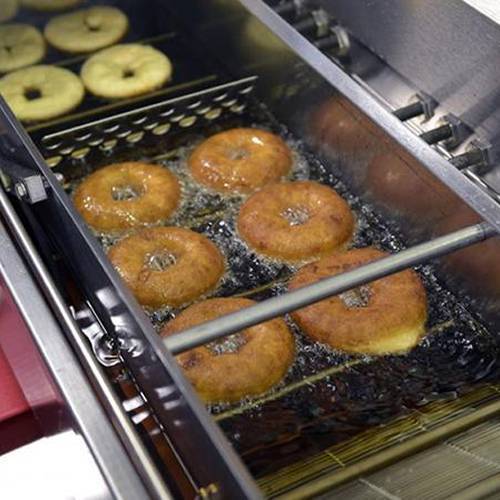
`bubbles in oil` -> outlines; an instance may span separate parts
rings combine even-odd
[[[471,384],[497,377],[498,343],[467,309],[471,301],[458,302],[453,294],[441,286],[431,266],[425,265],[417,269],[427,291],[428,305],[427,337],[412,351],[406,355],[376,358],[353,356],[331,350],[326,346],[309,341],[290,318],[286,319],[296,339],[296,360],[282,382],[257,398],[247,398],[235,404],[224,403],[209,405],[208,408],[254,474],[259,477],[351,437],[370,426],[378,425],[436,399],[454,398],[471,388]],[[202,187],[190,177],[186,164],[191,150],[204,136],[200,135],[157,161],[154,155],[143,160],[159,162],[178,176],[182,187],[182,204],[167,224],[188,227],[207,236],[222,250],[227,262],[227,270],[213,296],[245,296],[257,300],[263,300],[286,291],[287,281],[297,267],[257,256],[239,237],[234,223],[244,196],[223,196]],[[346,200],[354,212],[357,220],[356,230],[351,247],[375,246],[389,252],[397,252],[405,248],[397,226],[388,226],[371,206],[350,192],[335,171],[324,166],[282,127],[271,121],[267,112],[259,108],[248,122],[252,126],[267,128],[281,135],[293,151],[294,165],[288,180],[312,179],[332,187]],[[168,321],[177,315],[180,309],[165,308],[161,310],[146,311],[157,331]],[[98,235],[106,251],[119,237],[115,235]],[[76,181],[70,185],[70,191],[76,186]]]

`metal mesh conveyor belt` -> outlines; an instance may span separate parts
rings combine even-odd
[[[321,499],[361,498],[369,500],[389,499],[394,500],[401,500],[421,498],[438,500],[452,498],[456,499],[491,498],[498,498],[500,494],[500,419],[493,419],[423,452],[408,458],[381,471],[360,478],[320,497]]]

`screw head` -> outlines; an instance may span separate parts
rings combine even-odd
[[[28,194],[26,186],[21,182],[19,182],[15,184],[14,188],[16,195],[20,198],[25,198],[27,195]]]

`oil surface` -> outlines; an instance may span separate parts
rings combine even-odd
[[[497,339],[490,335],[469,311],[470,303],[458,301],[453,294],[441,286],[430,265],[417,268],[426,288],[429,302],[428,335],[417,348],[407,355],[376,358],[348,356],[307,340],[289,318],[286,318],[295,334],[297,349],[296,361],[281,384],[259,398],[244,400],[236,404],[218,404],[208,408],[238,452],[256,477],[261,477],[349,438],[370,427],[379,425],[434,400],[452,398],[470,389],[472,385],[496,376],[499,350]],[[283,128],[276,124],[262,106],[236,121],[220,123],[209,130],[190,131],[182,136],[175,148],[168,148],[160,140],[141,148],[127,148],[114,152],[111,162],[139,160],[159,162],[177,175],[182,184],[183,202],[173,218],[163,224],[188,227],[207,236],[218,245],[226,257],[227,271],[213,296],[247,296],[255,300],[262,300],[286,291],[286,283],[297,268],[260,257],[252,252],[240,238],[235,228],[235,218],[244,196],[221,196],[201,187],[190,177],[186,163],[190,152],[204,137],[233,126],[256,126],[280,133],[294,152],[294,167],[289,179],[314,179],[332,187],[348,202],[356,216],[357,225],[352,247],[375,246],[389,252],[397,252],[405,247],[396,227],[389,227],[371,207],[352,194],[332,171],[328,170]],[[146,311],[157,330],[180,311],[167,308],[162,310]],[[106,250],[118,240],[117,235],[97,235]],[[69,193],[83,179],[83,175],[75,175],[68,183]],[[78,171],[88,173],[93,168],[83,168]],[[361,300],[349,295],[346,300]]]

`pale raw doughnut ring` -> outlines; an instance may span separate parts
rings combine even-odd
[[[21,121],[29,122],[52,119],[70,112],[80,104],[84,96],[84,88],[79,78],[70,71],[56,66],[38,65],[18,70],[8,74],[0,80],[0,93],[16,115]]]
[[[19,4],[18,0],[1,0],[0,19],[0,23],[11,19],[16,16],[17,12],[18,12]]]
[[[170,79],[172,72],[172,66],[170,60],[161,52],[149,46],[137,44],[121,44],[102,50],[89,58],[84,64],[81,71],[82,80],[89,91],[96,96],[111,99],[128,98],[148,93],[160,87]]]
[[[51,45],[62,51],[73,53],[85,53],[95,51],[116,43],[124,36],[128,28],[128,19],[122,11],[114,7],[102,6],[97,6],[54,17],[46,26],[44,33],[47,40]]]
[[[62,10],[77,6],[83,0],[21,0],[21,4],[25,7],[37,10],[44,11],[51,11]]]
[[[11,71],[40,62],[45,55],[45,43],[42,35],[35,27],[25,24],[16,24],[12,24],[0,25],[0,72],[2,73]]]

